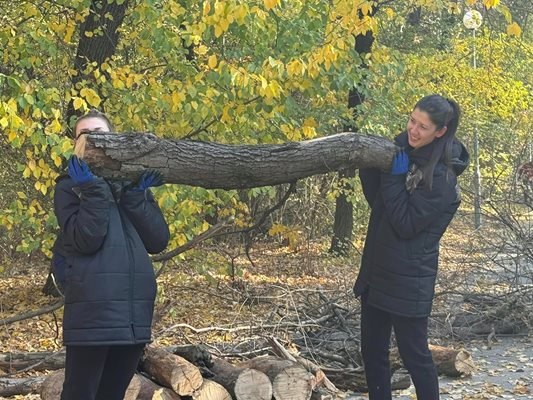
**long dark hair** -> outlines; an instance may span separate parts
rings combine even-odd
[[[77,119],[73,129],[73,137],[76,138],[76,130],[79,123],[81,121],[88,118],[99,118],[105,121],[110,131],[114,131],[114,127],[108,116],[102,112],[98,110],[93,108],[94,109],[91,109],[85,114]]]
[[[459,123],[461,112],[459,105],[454,100],[448,99],[440,95],[434,94],[423,97],[417,102],[414,109],[418,109],[427,113],[432,122],[436,125],[436,129],[439,130],[446,126],[447,129],[443,136],[435,139],[433,148],[430,159],[427,165],[421,167],[423,174],[423,180],[427,188],[431,191],[434,170],[437,163],[442,159],[448,168],[448,173],[451,173],[451,163],[453,144]]]

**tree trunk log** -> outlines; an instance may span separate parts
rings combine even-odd
[[[155,381],[163,386],[171,388],[181,396],[191,396],[202,384],[203,379],[199,369],[195,366],[183,358],[163,350],[151,346],[146,348],[141,363],[141,367],[147,374],[153,377]]]
[[[167,183],[183,184],[208,188],[235,189],[248,188],[287,183],[312,175],[321,174],[346,168],[363,167],[375,167],[384,170],[390,169],[396,146],[388,140],[377,136],[342,133],[313,140],[275,145],[229,145],[206,142],[182,140],[164,140],[152,134],[129,133],[125,134],[101,133],[83,134],[77,141],[75,152],[88,163],[96,174],[106,177],[135,181],[146,168],[158,170],[163,173]]]
[[[284,369],[277,375],[272,384],[274,398],[278,400],[309,400],[316,385],[316,380],[314,376],[298,364],[292,366]]]
[[[299,399],[309,400],[316,385],[316,381],[315,377],[299,364],[289,360],[285,360],[274,357],[268,356],[266,357],[258,357],[251,359],[239,364],[239,366],[255,369],[265,373],[270,379],[272,383],[274,398],[278,400],[301,400]]]
[[[472,375],[476,368],[469,352],[464,349],[459,350],[452,348],[433,345],[429,345],[432,356],[439,375],[445,375],[451,377],[458,377],[463,375],[468,376]],[[397,348],[396,348],[391,351],[390,357],[392,369],[396,369],[401,368],[403,364]]]
[[[240,367],[233,365],[222,359],[213,357],[210,371],[215,375],[211,379],[225,387],[233,398],[239,400],[270,400],[272,397],[272,385],[269,377],[262,372],[253,369]]]
[[[455,350],[456,349],[433,345],[429,346],[434,362],[437,367],[438,373],[441,374],[452,377],[458,377],[463,375],[470,376],[476,369],[471,356],[469,352],[464,349]]]
[[[60,400],[61,392],[62,392],[65,373],[64,369],[60,369],[45,377],[42,377],[42,384],[40,384],[39,393],[42,400]],[[150,387],[150,381],[148,379],[136,374],[133,377],[125,393],[124,400],[139,400],[152,399],[152,396],[148,397],[148,391],[145,390],[145,386]],[[180,400],[179,396],[174,397],[164,397],[165,400]],[[155,389],[163,389],[152,382],[154,389],[151,393],[153,394]],[[143,393],[145,393],[146,397],[143,397]]]
[[[38,393],[42,383],[46,379],[43,377],[31,377],[29,378],[0,378],[0,398],[8,397],[16,395],[22,395],[34,393]]]
[[[139,388],[136,394],[136,397],[131,397],[131,399],[126,398],[123,400],[152,400],[156,399],[161,400],[179,400],[182,398],[170,389],[162,387],[158,385],[154,382],[142,375],[136,374],[133,378],[128,389],[132,388],[132,395],[134,392],[134,386]]]
[[[192,398],[194,400],[232,400],[232,396],[228,392],[222,385],[216,382],[206,379],[204,379],[201,387],[193,393]]]
[[[59,400],[61,395],[64,379],[64,369],[61,369],[54,372],[46,377],[40,388],[40,395],[42,400]]]

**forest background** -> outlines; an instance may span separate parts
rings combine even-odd
[[[462,176],[463,202],[444,249],[444,261],[454,265],[451,273],[440,279],[439,294],[448,301],[461,290],[503,299],[517,293],[528,305],[533,281],[533,206],[530,168],[533,157],[531,98],[532,52],[531,6],[529,0],[428,0],[336,1],[281,0],[233,1],[143,0],[0,1],[0,263],[2,318],[47,302],[45,297],[34,300],[47,278],[51,246],[58,229],[52,206],[53,184],[73,150],[70,129],[75,118],[93,107],[108,113],[119,132],[152,132],[165,139],[187,139],[236,144],[262,144],[304,140],[350,131],[392,138],[403,129],[412,106],[423,95],[436,92],[457,100],[464,110],[459,135],[473,156],[472,167]],[[327,277],[342,274],[349,280],[355,278],[369,212],[356,177],[355,170],[310,177],[299,181],[295,192],[287,197],[288,185],[240,190],[215,190],[170,184],[154,190],[170,226],[172,236],[169,249],[182,247],[219,222],[232,227],[233,233],[205,241],[194,249],[166,261],[158,299],[170,323],[186,318],[170,289],[192,278],[215,287],[228,281],[233,289],[247,291],[260,281],[279,282],[280,276]],[[484,21],[475,34],[463,25],[463,14],[471,8],[480,11]],[[43,336],[33,348],[56,349],[60,345],[57,335]],[[7,326],[5,342],[12,349],[28,349]],[[518,317],[509,333],[524,332],[532,321]],[[498,317],[497,324],[508,326],[511,322]],[[281,253],[284,261],[271,261]],[[190,317],[200,325],[208,322]]]

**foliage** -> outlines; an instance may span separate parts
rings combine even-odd
[[[353,116],[346,103],[348,91],[361,81],[360,60],[354,51],[354,36],[372,29],[385,44],[387,33],[404,24],[410,12],[418,6],[450,23],[456,22],[461,7],[456,2],[416,0],[393,1],[382,7],[378,2],[359,0],[313,1],[305,0],[283,1],[191,0],[129,1],[115,56],[100,65],[89,62],[80,83],[74,65],[76,50],[81,43],[104,34],[101,28],[82,34],[81,26],[89,15],[91,4],[102,5],[102,0],[50,1],[36,2],[29,0],[14,3],[0,0],[0,6],[5,11],[0,17],[0,40],[3,62],[0,69],[0,135],[9,146],[1,149],[16,159],[18,176],[23,178],[25,189],[1,204],[0,225],[25,232],[17,248],[24,253],[42,249],[47,255],[54,236],[55,219],[51,214],[51,197],[54,180],[61,171],[62,161],[72,153],[72,144],[64,134],[70,122],[65,117],[69,102],[81,113],[94,106],[107,111],[120,131],[152,131],[165,138],[190,138],[231,143],[267,143],[309,139],[341,130]],[[426,49],[419,54],[396,53],[389,36],[390,47],[381,47],[371,58],[369,101],[362,109],[361,128],[371,133],[390,135],[402,125],[407,105],[419,94],[448,85],[451,89],[464,75],[455,69],[450,50],[443,44]],[[241,200],[238,192],[211,191],[186,187],[164,187],[155,191],[171,223],[172,246],[181,244],[206,227],[210,216],[233,217],[242,227],[252,223],[252,209]],[[506,100],[492,105],[492,110],[501,106],[509,113],[525,105],[509,106],[508,99],[511,94],[523,93],[524,88],[514,87],[511,73],[502,63],[505,78],[490,74],[494,86],[484,86],[475,98],[486,99],[488,88],[504,84]],[[441,43],[457,40],[454,49],[465,56],[461,71],[466,69],[468,41],[441,33]],[[497,0],[469,1],[470,6],[503,9]],[[437,20],[412,37],[431,37],[439,24]],[[478,91],[470,82],[461,94],[467,100],[466,89]],[[291,214],[303,218],[307,207]],[[432,81],[434,74],[445,74],[439,82]],[[114,17],[109,14],[103,16],[102,25]],[[308,200],[297,198],[294,203],[309,204]],[[323,210],[334,206],[325,202]],[[514,19],[506,16],[509,26]],[[447,63],[440,62],[448,54]],[[322,227],[315,232],[329,231]],[[515,27],[509,33],[518,33]]]

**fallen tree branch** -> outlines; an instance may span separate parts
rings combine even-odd
[[[16,322],[24,320],[48,313],[56,310],[60,308],[64,305],[64,300],[62,299],[57,302],[52,304],[33,311],[31,311],[11,317],[4,319],[0,320],[0,325],[7,325]]]

